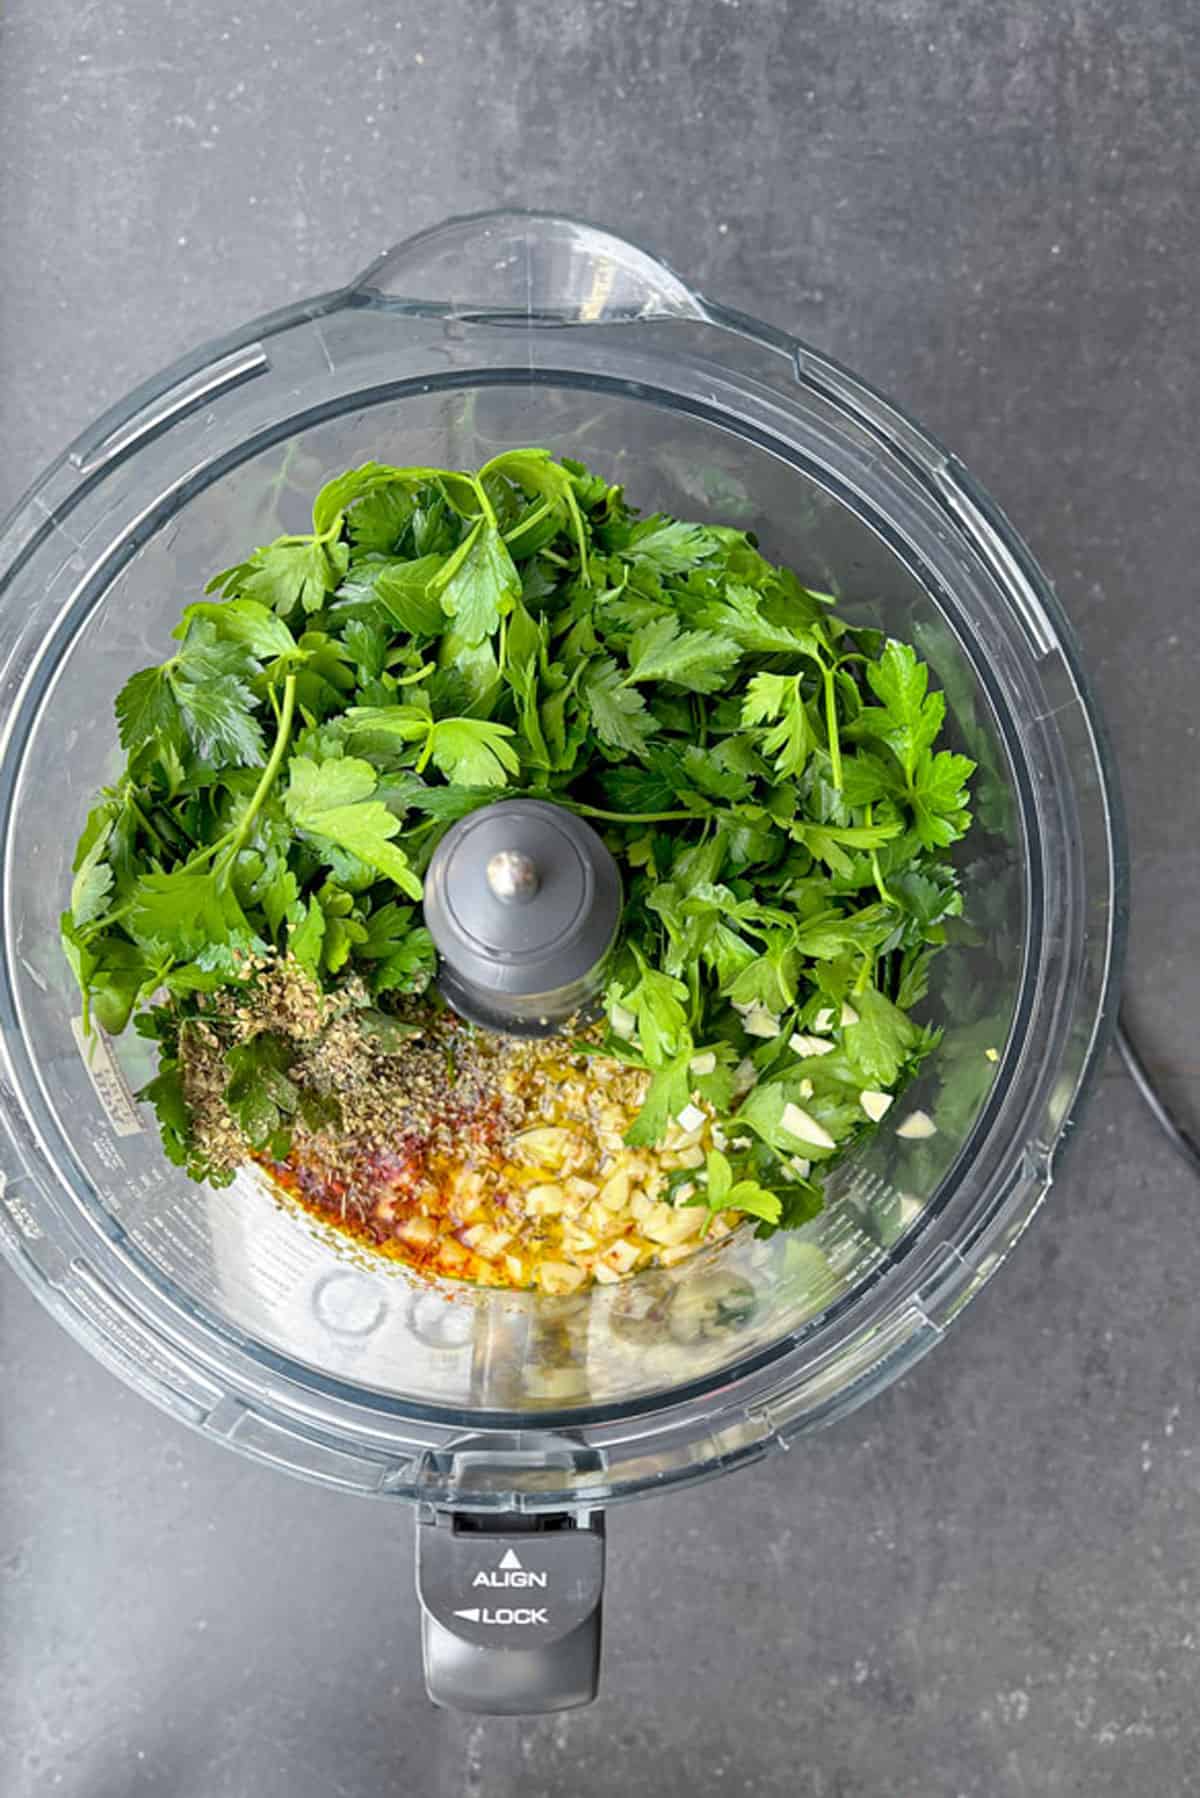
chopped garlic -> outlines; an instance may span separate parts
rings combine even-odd
[[[711,1137],[713,1145],[716,1149],[723,1151],[728,1145],[728,1140],[725,1134],[718,1126],[714,1126],[711,1132]]]
[[[899,1217],[902,1228],[906,1228],[920,1216],[925,1207],[924,1199],[908,1194],[900,1193],[899,1198]]]
[[[641,1223],[641,1233],[652,1241],[670,1245],[681,1239],[676,1233],[678,1214],[664,1202],[653,1206],[647,1217]]]
[[[800,1179],[806,1179],[811,1171],[811,1161],[798,1156],[790,1157],[788,1164],[791,1171]]]
[[[513,1152],[521,1161],[533,1161],[549,1167],[560,1165],[575,1142],[572,1132],[564,1127],[546,1126],[523,1131],[513,1139]]]
[[[789,1046],[799,1056],[805,1058],[827,1055],[834,1052],[835,1044],[823,1037],[796,1033],[789,1040]]]
[[[781,1022],[779,1017],[762,1007],[755,1007],[744,1017],[743,1026],[747,1034],[763,1038],[777,1037],[781,1031]]]
[[[635,1031],[637,1022],[636,1015],[624,1005],[618,1003],[611,1008],[610,1015],[611,1028],[615,1034],[627,1040],[631,1039]]]
[[[612,1215],[605,1206],[598,1201],[591,1203],[580,1220],[591,1234],[606,1238],[611,1234],[614,1220]]]
[[[832,1008],[823,1008],[817,1012],[812,1025],[813,1030],[819,1032],[828,1032],[832,1027],[834,1014]]]
[[[708,1051],[692,1057],[689,1064],[691,1072],[700,1076],[712,1074],[716,1068],[716,1056],[714,1051]]]
[[[896,1135],[907,1140],[925,1140],[937,1134],[937,1126],[929,1115],[924,1110],[914,1110],[896,1127]]]
[[[677,1115],[676,1121],[683,1132],[689,1135],[702,1127],[706,1120],[706,1113],[695,1105],[689,1102]]]
[[[524,1205],[530,1215],[537,1217],[561,1214],[564,1209],[564,1196],[562,1188],[555,1184],[540,1184],[529,1189],[525,1195]]]
[[[860,1021],[858,1012],[847,1002],[843,1002],[840,1015],[840,1026],[845,1027],[852,1026]]]
[[[563,1296],[575,1290],[584,1283],[586,1276],[585,1269],[562,1263],[545,1261],[536,1269],[536,1276],[541,1290],[548,1295]]]
[[[753,1062],[748,1058],[744,1058],[737,1066],[734,1073],[734,1094],[740,1094],[752,1088],[757,1078],[757,1070]]]
[[[627,1205],[630,1195],[630,1179],[628,1173],[621,1169],[612,1174],[602,1187],[600,1193],[600,1203],[611,1212],[619,1212]]]
[[[478,1223],[462,1231],[461,1236],[462,1243],[483,1259],[493,1260],[499,1257],[507,1247],[512,1238],[512,1232],[492,1229],[487,1223]]]
[[[990,1047],[985,1050],[985,1055],[988,1060],[994,1063],[999,1060],[999,1051],[993,1047]]]
[[[781,1127],[790,1135],[799,1139],[830,1150],[837,1148],[835,1140],[824,1127],[807,1112],[789,1101],[783,1109],[780,1120]]]
[[[860,1092],[859,1097],[863,1111],[874,1124],[880,1122],[893,1103],[893,1096],[882,1091],[868,1089]]]
[[[694,1182],[688,1181],[679,1186],[674,1195],[674,1204],[678,1206],[684,1204],[695,1195],[697,1189]]]
[[[806,1077],[800,1081],[798,1089],[801,1097],[807,1099],[811,1099],[814,1095],[815,1090],[813,1082],[810,1078]]]
[[[437,1226],[433,1219],[426,1216],[418,1216],[406,1220],[397,1226],[397,1234],[401,1239],[419,1247],[429,1246],[437,1237]]]

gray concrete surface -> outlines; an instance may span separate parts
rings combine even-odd
[[[1181,1102],[1200,1112],[1194,1023],[1200,1012],[1195,701],[1200,633],[1195,470],[1199,43],[1186,1],[830,0],[587,0],[353,4],[9,0],[0,29],[0,506],[99,408],[197,339],[347,274],[392,239],[452,211],[512,201],[563,206],[640,234],[718,295],[813,337],[898,396],[957,448],[1016,518],[1055,577],[1084,640],[1125,775],[1136,869],[1130,989],[1148,1048]],[[51,1325],[12,1277],[0,1283],[3,1437],[0,1476],[0,1789],[7,1798],[374,1798],[378,1794],[747,1793],[839,1798],[1101,1798],[1196,1789],[1200,1489],[1197,1312],[1200,1198],[1114,1068],[1100,1085],[1079,1147],[1039,1225],[943,1349],[866,1412],[772,1465],[614,1519],[606,1689],[596,1708],[555,1721],[487,1723],[428,1711],[420,1688],[407,1518],[282,1480],[195,1439],[119,1386]]]

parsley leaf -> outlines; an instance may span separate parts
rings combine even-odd
[[[725,588],[722,600],[708,603],[699,613],[699,622],[734,639],[742,650],[759,654],[802,655],[820,660],[821,642],[814,632],[795,623],[794,607],[780,609],[793,614],[776,619],[774,609],[767,597],[742,583],[730,579]]]
[[[720,1150],[710,1150],[706,1157],[706,1181],[704,1193],[698,1195],[689,1203],[706,1203],[711,1211],[736,1210],[771,1224],[778,1223],[781,1212],[781,1199],[749,1178],[735,1180],[732,1168],[726,1156]]]
[[[911,783],[918,756],[933,743],[944,721],[945,701],[941,692],[927,693],[928,670],[909,645],[890,640],[878,661],[868,664],[867,677],[872,689],[881,701],[882,716],[870,708],[860,716],[860,725],[881,739],[893,750]]]
[[[392,881],[413,898],[421,897],[421,884],[402,849],[390,841],[399,831],[399,822],[380,801],[371,798],[376,786],[376,775],[370,764],[350,757],[319,765],[307,756],[296,755],[289,764],[289,784],[284,796],[285,811],[296,827],[321,843],[338,845]]]
[[[420,992],[427,986],[434,972],[435,960],[432,941],[426,928],[415,922],[416,915],[412,906],[402,906],[390,901],[372,913],[367,922],[366,933],[358,951],[361,958],[373,964],[367,978],[374,994],[391,991]]]
[[[347,624],[344,635],[345,646],[356,665],[360,682],[366,682],[380,675],[385,667],[389,639],[381,629],[362,620],[352,620]]]
[[[822,825],[808,822],[792,823],[790,834],[800,842],[818,859],[824,862],[839,875],[850,875],[853,864],[847,850],[876,848],[902,832],[899,820],[891,819],[869,825],[855,826]]]
[[[647,709],[643,697],[624,682],[618,663],[610,657],[589,664],[581,683],[581,692],[595,730],[601,742],[609,748],[641,755],[645,753],[648,738],[659,726]]]
[[[242,598],[220,602],[200,601],[188,606],[174,635],[186,640],[195,625],[203,623],[215,631],[219,639],[241,645],[263,661],[295,657],[298,652],[295,637],[284,621],[257,600]]]
[[[373,461],[334,477],[320,489],[313,503],[313,531],[318,537],[330,534],[341,521],[348,508],[354,507],[350,514],[351,536],[360,537],[362,530],[364,505],[385,496],[390,500],[399,492],[407,497],[410,484],[405,472]],[[414,508],[410,498],[405,523]],[[433,471],[411,471],[415,475],[433,474]]]
[[[114,884],[113,870],[104,858],[111,832],[111,821],[102,813],[99,828],[91,830],[91,840],[81,839],[82,854],[77,851],[74,864],[75,872],[71,890],[70,912],[73,923],[79,929],[104,915]]]
[[[456,627],[467,643],[478,643],[497,630],[500,621],[521,593],[521,582],[508,551],[494,523],[480,518],[428,585],[428,592],[439,599],[444,613],[455,620]]]
[[[437,555],[429,555],[407,562],[392,562],[381,566],[374,578],[373,589],[375,595],[397,625],[412,637],[435,638],[446,628],[446,614],[436,593],[430,591],[430,582],[443,565],[443,559]]]
[[[714,533],[702,525],[685,523],[658,516],[650,517],[633,527],[619,553],[625,560],[643,562],[662,575],[679,574],[719,552],[720,542]]]
[[[251,947],[248,924],[231,889],[210,871],[183,867],[171,872],[148,872],[139,881],[127,922],[136,942],[165,949],[178,961],[191,961],[211,945]]]
[[[625,1142],[632,1147],[651,1146],[660,1141],[671,1121],[689,1101],[689,1075],[688,1068],[690,1049],[686,1049],[654,1070],[640,1112],[625,1134]]]
[[[265,748],[262,730],[254,715],[257,701],[249,686],[234,673],[221,671],[224,664],[216,649],[233,647],[229,645],[183,654],[168,679],[183,729],[198,755],[215,768],[230,766],[258,767],[265,761]]]
[[[295,1059],[295,1050],[286,1037],[273,1032],[263,1031],[228,1050],[225,1059],[230,1076],[224,1095],[225,1102],[249,1144],[257,1150],[286,1151],[286,1144],[278,1139],[290,1133],[290,1124],[300,1106],[300,1091],[287,1074]]]
[[[944,751],[933,755],[926,749],[917,757],[910,788],[916,828],[921,841],[928,849],[948,846],[964,834],[971,823],[966,784],[975,769],[975,763],[965,756]]]
[[[709,797],[726,800],[737,800],[750,798],[755,776],[763,771],[762,763],[748,743],[743,738],[729,738],[706,751],[692,744],[684,750],[681,763],[681,773],[690,784]]]
[[[843,1036],[846,1053],[856,1072],[862,1075],[864,1084],[888,1087],[895,1082],[907,1057],[918,1041],[919,1032],[909,1017],[875,988],[871,987],[854,995],[853,1008],[858,1014],[857,1021],[844,1029]]]
[[[615,999],[612,994],[620,989],[610,988],[610,1004],[622,1004],[635,1017],[638,1041],[651,1068],[662,1067],[686,1048],[690,1049],[686,1005],[689,990],[682,981],[664,974],[649,965],[639,951],[633,949],[633,956],[638,972],[638,978]]]
[[[378,488],[352,505],[347,515],[347,527],[356,555],[374,552],[389,554],[394,552],[411,524],[417,503],[413,490],[403,482],[393,481]]]
[[[131,676],[117,696],[115,706],[121,745],[127,752],[133,752],[147,744],[168,741],[177,745],[183,740],[179,715],[167,667],[146,668]]]
[[[294,536],[281,538],[254,551],[249,561],[214,577],[207,585],[206,592],[220,591],[227,597],[242,597],[257,601],[288,618],[299,607],[306,613],[316,612],[324,605],[327,594],[335,589],[350,565],[347,545],[312,537]]]
[[[817,740],[807,715],[800,677],[762,672],[753,676],[748,685],[741,713],[743,726],[751,726],[773,720],[779,721],[761,735],[761,753],[770,759],[777,774],[784,779],[795,777],[801,773]]]
[[[304,968],[315,978],[319,975],[322,963],[322,952],[326,931],[325,913],[316,898],[309,900],[302,916],[289,932],[288,950]]]
[[[628,650],[630,666],[625,682],[667,681],[699,693],[710,693],[723,686],[741,651],[736,643],[704,631],[680,631],[678,618],[667,614],[644,625],[632,635]]]
[[[432,726],[430,755],[434,764],[448,781],[476,787],[501,787],[507,784],[509,776],[518,774],[520,767],[518,755],[509,742],[514,733],[510,727],[486,720],[469,718],[440,719]]]

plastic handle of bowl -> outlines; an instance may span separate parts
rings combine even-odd
[[[422,1611],[422,1643],[427,1692],[438,1706],[491,1715],[543,1714],[588,1705],[596,1696],[599,1674],[605,1565],[604,1515],[597,1511],[547,1516],[436,1511],[420,1518],[417,1530],[417,1589]]]
[[[410,312],[433,312],[443,316],[513,318],[581,325],[623,323],[651,319],[705,319],[707,315],[702,299],[662,261],[627,240],[580,220],[554,214],[509,210],[457,217],[401,242],[368,268],[350,289],[365,302]]]

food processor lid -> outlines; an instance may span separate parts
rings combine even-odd
[[[620,923],[622,886],[615,860],[597,833],[572,811],[546,801],[522,798],[498,801],[458,821],[441,840],[430,862],[425,881],[424,918],[442,962],[440,980],[449,1000],[474,1020],[500,1028],[532,1024],[547,1028],[568,1018],[595,985]]]

